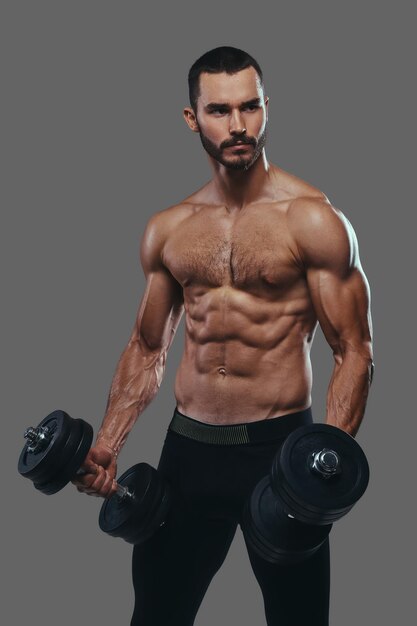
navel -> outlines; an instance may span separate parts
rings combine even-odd
[[[218,370],[218,372],[224,376],[226,375],[226,369],[223,367],[219,367]]]

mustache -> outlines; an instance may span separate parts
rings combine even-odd
[[[234,140],[234,141],[225,142],[222,144],[222,148],[232,147],[233,146],[241,144],[246,144],[255,145],[256,141],[252,138],[244,137],[239,137],[239,138]]]

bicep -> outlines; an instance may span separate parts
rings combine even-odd
[[[162,269],[148,274],[146,286],[138,311],[133,333],[135,337],[140,336],[145,342],[148,348],[152,350],[157,350],[169,347],[181,318],[184,309],[183,305],[182,290],[167,270]]]
[[[370,308],[370,291],[368,282],[360,262],[358,242],[353,227],[340,210],[333,207],[327,202],[300,205],[296,208],[292,216],[292,226],[304,266],[309,293],[316,315],[327,341],[337,354],[342,354],[349,349],[366,354],[371,351],[372,331]]]
[[[360,265],[356,265],[341,275],[337,270],[326,268],[311,268],[307,270],[307,282],[312,303],[320,325],[327,341],[332,348],[335,354],[342,354],[347,350],[368,352],[372,339],[372,326],[370,308],[370,293],[368,281]]]
[[[184,310],[183,293],[182,287],[163,264],[161,256],[164,238],[163,225],[158,214],[149,220],[142,239],[140,249],[140,260],[146,280],[145,290],[139,306],[131,339],[141,338],[150,350],[168,349],[172,341]]]

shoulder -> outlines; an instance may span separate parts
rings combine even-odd
[[[310,183],[298,176],[274,164],[270,164],[270,169],[275,180],[276,184],[277,190],[281,192],[283,191],[287,194],[288,198],[294,199],[305,198],[318,199],[327,198],[322,191]]]
[[[151,215],[145,227],[144,236],[149,237],[156,237],[159,239],[164,239],[182,222],[197,212],[204,205],[208,203],[208,191],[211,181],[208,182],[202,188],[191,194],[177,203],[171,205]]]
[[[192,209],[188,203],[181,202],[156,212],[149,217],[140,236],[140,256],[142,265],[150,268],[162,265],[162,255],[164,246],[170,234],[179,224],[183,220],[187,218]]]
[[[358,246],[355,232],[349,221],[342,211],[331,204],[325,194],[315,197],[300,197],[291,202],[287,215],[288,228],[296,244],[303,262],[308,266],[337,268],[342,272],[348,271],[359,263]]]
[[[166,231],[175,226],[180,221],[188,216],[192,210],[192,206],[189,203],[182,201],[154,213],[149,217],[145,228],[145,232],[154,231],[159,233],[162,231]]]

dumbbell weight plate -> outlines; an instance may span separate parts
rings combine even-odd
[[[172,490],[169,484],[158,476],[156,488],[153,491],[153,497],[146,515],[140,527],[133,525],[128,526],[126,534],[122,535],[122,538],[129,543],[137,545],[144,542],[157,531],[160,526],[165,522],[172,502]]]
[[[29,443],[26,443],[20,455],[18,463],[18,470],[21,475],[33,481],[38,480],[44,480],[45,474],[49,475],[54,471],[56,464],[60,462],[60,448],[64,446],[70,435],[72,418],[65,412],[61,410],[56,410],[52,412],[41,421],[37,428],[47,427],[51,436],[50,440],[45,445],[45,446],[34,452],[28,451]]]
[[[54,449],[54,461],[44,467],[43,471],[37,473],[35,479],[33,479],[34,485],[37,489],[39,484],[45,484],[54,481],[65,464],[69,461],[71,453],[74,453],[81,434],[82,428],[78,421],[71,418],[71,421],[66,430],[67,437],[55,442]]]
[[[365,491],[369,480],[369,467],[364,453],[355,439],[339,428],[325,424],[310,424],[299,428],[290,434],[274,458],[271,470],[271,485],[274,492],[282,501],[285,508],[299,520],[308,524],[329,524],[339,519],[349,511]],[[325,479],[311,469],[311,460],[314,453],[325,448],[335,450],[340,460],[340,473]]]
[[[126,471],[116,482],[123,487],[127,487],[129,491],[134,494],[133,498],[127,496],[122,498],[115,494],[103,503],[99,517],[99,525],[102,530],[113,537],[121,537],[126,541],[133,544],[138,544],[143,542],[161,525],[170,506],[172,495],[169,485],[158,473],[156,469],[146,463],[138,463]]]
[[[94,429],[82,419],[73,419],[66,412],[58,410],[50,414],[39,424],[37,433],[32,432],[19,458],[18,469],[21,475],[32,480],[36,488],[47,495],[52,495],[62,489],[70,480],[74,478],[84,462],[92,443]],[[119,487],[127,487],[134,497],[121,498],[118,494],[105,502],[100,513],[100,528],[109,534],[122,537],[127,541],[134,544],[142,543],[164,523],[169,512],[173,495],[173,491],[169,483],[156,470],[146,463],[141,463],[127,471],[120,479]],[[41,439],[42,429],[46,429],[45,438]]]
[[[93,438],[93,429],[91,425],[82,419],[72,419],[71,434],[61,452],[60,463],[56,465],[53,475],[52,471],[48,479],[34,483],[34,487],[46,495],[52,495],[56,493],[66,486],[75,476],[86,457],[91,446]]]
[[[330,532],[332,525],[308,525],[296,519],[290,518],[284,510],[280,501],[272,490],[269,475],[258,482],[247,501],[244,508],[242,529],[248,542],[261,558],[272,563],[297,563],[314,554],[320,547]]]

